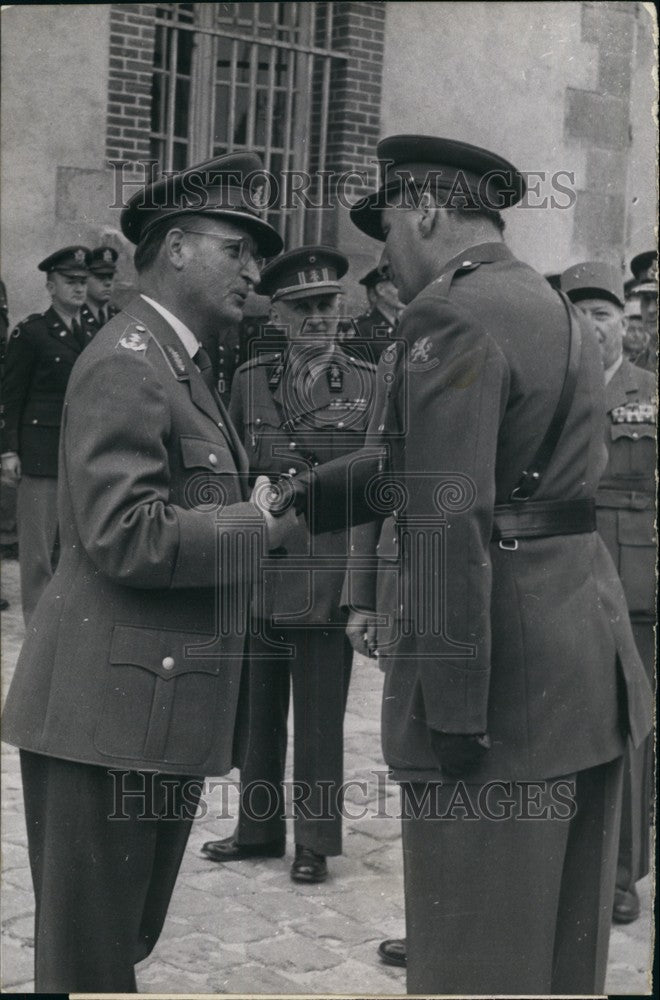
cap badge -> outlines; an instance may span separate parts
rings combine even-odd
[[[263,210],[268,205],[268,196],[266,192],[266,184],[264,183],[255,184],[250,191],[250,199],[253,207],[257,210]]]
[[[113,259],[112,252],[107,248],[103,253],[102,258],[105,263],[112,263]]]
[[[431,344],[431,339],[428,335],[417,339],[413,344],[410,355],[410,361],[414,363],[422,363],[429,360],[429,356]]]
[[[81,264],[85,263],[85,252],[81,249],[77,249],[74,254],[74,259],[76,263]]]

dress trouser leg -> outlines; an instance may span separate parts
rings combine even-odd
[[[453,808],[453,818],[403,817],[403,837],[409,993],[503,994],[508,995],[566,992],[602,992],[614,885],[619,818],[621,759],[562,780],[575,782],[576,814],[569,820],[564,806],[555,819],[520,819],[520,806],[514,807],[509,818],[486,818],[478,804],[481,791],[489,786],[465,785],[474,809]],[[453,783],[440,788],[437,814],[445,816],[459,787]],[[501,791],[488,797],[489,810],[497,813],[507,794]],[[413,793],[420,802],[428,785],[402,785],[403,795]],[[552,793],[543,793],[542,804],[552,808]],[[513,784],[514,793],[519,804],[521,792]],[[538,783],[550,790],[552,782]]]
[[[28,623],[40,597],[53,575],[52,559],[57,533],[57,479],[53,477],[35,477],[23,474],[17,490],[17,525],[22,604],[24,620]]]
[[[257,844],[285,838],[285,803],[282,788],[284,778],[287,742],[287,720],[291,683],[293,687],[294,715],[294,784],[292,792],[295,821],[295,842],[324,855],[341,854],[341,826],[340,801],[343,776],[343,722],[353,654],[342,627],[330,629],[273,629],[268,634],[276,643],[290,645],[295,652],[292,658],[271,655],[261,659],[257,654],[269,651],[262,638],[252,640],[250,646],[249,732],[245,757],[241,769],[241,805],[238,824],[238,843]]]
[[[21,751],[21,761],[29,853],[36,903],[35,926],[35,991],[44,993],[81,991],[134,992],[136,988],[134,964],[150,953],[161,930],[192,823],[192,812],[199,794],[199,779],[135,772],[121,772],[125,794],[120,797],[121,784],[103,767],[81,764]],[[185,781],[187,806],[182,810],[181,787]]]

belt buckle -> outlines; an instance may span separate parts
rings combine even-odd
[[[500,549],[507,551],[514,551],[518,550],[519,544],[517,539],[502,539],[498,542]]]

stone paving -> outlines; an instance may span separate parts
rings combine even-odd
[[[291,845],[286,858],[215,865],[198,854],[202,842],[230,834],[234,825],[236,794],[232,785],[217,788],[205,798],[206,814],[195,822],[162,936],[152,956],[138,968],[138,986],[144,993],[301,994],[399,995],[405,993],[405,971],[380,964],[375,949],[382,937],[400,936],[404,930],[401,851],[398,821],[394,818],[398,801],[397,787],[385,782],[378,735],[381,674],[370,661],[356,660],[345,725],[345,778],[367,783],[367,790],[356,784],[347,791],[347,804],[357,818],[367,806],[367,816],[345,821],[344,856],[330,860],[331,877],[324,885],[301,885],[290,882]],[[3,746],[2,769],[3,810],[2,815],[3,878],[2,907],[2,990],[16,992],[33,992],[33,900],[27,858],[17,750]],[[641,883],[642,916],[636,923],[612,929],[607,984],[608,993],[647,995],[651,948],[651,890],[649,877]],[[2,593],[12,604],[2,615],[3,695],[7,688],[23,636],[16,561],[2,563]]]

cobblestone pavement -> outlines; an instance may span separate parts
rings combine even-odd
[[[345,822],[344,856],[330,860],[331,878],[323,885],[301,885],[290,882],[291,846],[286,858],[219,865],[204,860],[198,852],[203,841],[227,835],[233,830],[236,799],[232,788],[217,788],[206,800],[207,814],[195,823],[162,936],[152,956],[138,968],[139,990],[148,993],[322,994],[327,993],[393,995],[405,993],[405,972],[379,964],[375,950],[382,937],[400,936],[404,930],[401,853],[398,821],[375,813],[395,814],[398,797],[395,785],[383,786],[383,766],[378,738],[381,673],[368,661],[355,663],[346,719],[345,778],[368,783],[368,796],[357,786],[347,792],[349,807],[358,813],[368,797],[370,816]],[[6,992],[33,991],[33,901],[28,863],[17,751],[4,747],[2,766],[3,813],[2,986]],[[648,994],[651,939],[650,885],[648,877],[641,885],[642,917],[630,926],[612,928],[607,986],[608,993]],[[16,561],[2,564],[2,593],[12,604],[3,614],[3,694],[8,684],[23,636]],[[382,772],[380,784],[371,772]]]

